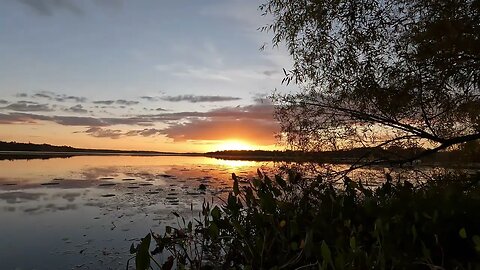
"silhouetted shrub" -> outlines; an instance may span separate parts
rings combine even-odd
[[[369,188],[346,177],[342,185],[315,179],[307,179],[292,171],[284,176],[276,175],[273,180],[259,171],[258,177],[245,183],[233,175],[233,190],[222,205],[203,204],[202,212],[193,220],[187,221],[174,212],[182,225],[177,228],[167,227],[164,235],[148,234],[136,248],[132,243],[131,252],[136,254],[137,269],[148,269],[153,254],[169,252],[170,256],[163,266],[155,262],[160,269],[171,269],[175,263],[178,269],[388,269],[480,269],[480,185],[480,175],[443,175],[434,180],[415,186],[408,181],[394,182],[387,176],[387,182],[376,188]],[[156,246],[150,255],[148,247],[152,236]]]

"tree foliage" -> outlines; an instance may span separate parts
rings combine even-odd
[[[273,46],[285,43],[294,61],[293,69],[285,72],[284,83],[297,83],[301,90],[297,93],[275,96],[278,106],[276,115],[281,124],[283,134],[291,148],[301,150],[337,149],[361,146],[385,146],[389,145],[412,146],[422,145],[432,148],[431,152],[440,150],[456,144],[479,139],[480,133],[480,1],[474,0],[269,0],[259,8],[266,14],[273,16],[273,23],[260,29],[273,33]]]

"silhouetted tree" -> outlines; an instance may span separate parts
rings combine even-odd
[[[296,82],[301,89],[298,93],[274,96],[278,106],[276,115],[282,126],[282,133],[291,148],[297,150],[341,149],[362,146],[383,146],[388,147],[392,145],[413,147],[422,146],[430,149],[420,154],[425,155],[451,146],[480,138],[480,0],[269,0],[259,8],[266,14],[273,17],[273,23],[260,29],[274,34],[272,42],[274,46],[285,43],[294,61],[293,69],[285,72],[284,83]]]

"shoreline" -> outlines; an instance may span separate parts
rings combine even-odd
[[[339,158],[337,159],[325,159],[319,160],[312,157],[279,156],[271,155],[273,156],[237,155],[216,155],[212,153],[194,153],[154,152],[120,151],[116,152],[88,151],[74,151],[70,152],[52,151],[0,151],[0,161],[5,160],[22,160],[39,159],[62,158],[69,158],[79,156],[135,156],[152,157],[173,156],[196,157],[204,157],[223,160],[254,161],[261,162],[315,163],[318,164],[354,164],[358,159]],[[403,168],[416,167],[441,167],[448,168],[471,169],[480,170],[480,163],[460,163],[438,162],[422,162],[422,163],[411,165],[404,165]],[[375,164],[374,167],[382,166],[386,164]]]

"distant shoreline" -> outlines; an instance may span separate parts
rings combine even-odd
[[[406,156],[412,156],[419,151],[423,151],[426,149],[398,149],[392,153],[379,148],[356,148],[347,150],[312,152],[307,152],[286,150],[282,151],[248,150],[228,150],[202,153],[188,152],[181,153],[171,152],[127,150],[95,149],[89,149],[77,148],[69,146],[58,146],[46,144],[21,143],[17,142],[4,142],[0,141],[0,160],[23,160],[36,159],[67,158],[79,156],[142,156],[146,157],[165,156],[204,157],[225,160],[238,160],[264,162],[285,162],[306,163],[329,164],[354,164],[362,160],[361,164],[367,164],[371,161],[383,158],[384,162],[376,163],[371,165],[388,165],[388,158],[394,158],[396,154]],[[406,163],[401,166],[420,166],[459,167],[480,169],[480,159],[476,158],[465,159],[462,152],[456,151],[450,152],[439,152],[429,157],[423,158],[414,163]]]
[[[6,160],[29,159],[38,159],[61,158],[66,158],[78,156],[205,156],[201,153],[174,153],[162,152],[157,153],[153,152],[129,152],[127,151],[109,152],[93,151],[95,152],[85,151],[62,152],[54,151],[0,151],[0,160]]]
[[[151,152],[131,152],[127,151],[109,152],[94,151],[94,152],[83,151],[67,152],[43,151],[0,151],[0,161],[5,160],[23,160],[42,159],[63,158],[67,158],[83,156],[131,156],[150,157],[173,156],[196,157],[203,157],[224,160],[237,160],[246,161],[269,162],[288,162],[338,164],[354,164],[356,160],[345,158],[339,158],[318,160],[312,157],[285,156],[279,155],[261,155],[263,156],[250,155],[246,152],[241,151],[234,154],[227,155],[221,152],[197,153]],[[462,163],[440,162],[424,162],[424,163],[413,165],[416,167],[451,167],[467,169],[480,169],[480,163]],[[380,166],[383,164],[376,164],[376,166]]]

